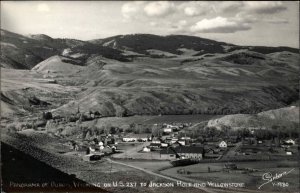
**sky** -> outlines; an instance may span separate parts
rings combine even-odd
[[[133,34],[142,33],[161,35],[179,34],[197,36],[239,45],[284,46],[299,48],[299,2],[295,1],[291,2],[271,1],[228,1],[224,2],[218,1],[211,2],[205,1],[1,1],[1,28],[17,33],[25,35],[32,34],[46,34],[55,38],[71,38],[83,40],[99,39],[117,35]]]

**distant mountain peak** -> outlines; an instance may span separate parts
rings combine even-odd
[[[52,40],[54,39],[49,36],[44,34],[31,34],[27,36],[29,37],[36,40],[46,40],[47,41]]]

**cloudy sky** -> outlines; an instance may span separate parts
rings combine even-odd
[[[25,1],[21,2],[13,1],[1,1],[1,28],[23,34],[34,34],[43,33],[58,38],[73,38],[85,40],[103,38],[119,34],[148,33],[160,35],[179,34],[192,35],[242,45],[255,45],[299,47],[299,1],[290,2],[270,1],[266,2],[258,1],[228,2],[182,1],[149,1],[145,2],[139,1],[92,1],[88,2],[76,1],[72,2],[68,1],[54,1],[50,2],[36,1]]]

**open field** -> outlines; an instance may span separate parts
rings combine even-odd
[[[281,192],[286,189],[290,191],[296,191],[299,185],[298,177],[299,175],[299,167],[297,161],[260,161],[256,162],[235,162],[238,168],[245,169],[256,170],[251,172],[239,170],[231,170],[228,172],[222,171],[225,163],[204,163],[198,164],[182,167],[177,167],[168,169],[161,171],[161,173],[169,176],[173,176],[179,179],[187,179],[185,178],[196,180],[200,182],[217,182],[222,183],[226,182],[231,183],[245,183],[245,188],[254,190],[258,188],[261,184],[265,182],[262,178],[262,175],[265,173],[278,174],[292,170],[292,172],[282,178],[277,180],[277,182],[286,182],[289,184],[288,188],[284,188],[272,185],[271,183],[266,185],[262,187],[262,190],[269,191],[275,191]],[[178,174],[177,171],[183,169],[190,172],[190,174]],[[210,168],[210,172],[208,172],[208,168]]]
[[[141,116],[135,115],[137,116],[123,117],[104,117],[97,120],[96,125],[98,127],[109,125],[116,127],[127,127],[131,124],[139,124],[149,126],[150,129],[154,124],[172,124],[179,123],[177,124],[186,123],[191,123],[193,124],[198,123],[203,121],[207,121],[213,118],[217,118],[221,116],[215,115],[173,115],[151,116]],[[94,123],[93,121],[89,122],[82,123],[88,125]]]

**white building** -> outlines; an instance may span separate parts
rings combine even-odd
[[[172,132],[172,128],[164,128],[163,131],[165,133],[171,133]]]
[[[295,145],[295,141],[293,139],[289,139],[284,142],[290,144]]]
[[[146,147],[144,147],[142,151],[145,152],[150,152],[152,150],[150,148]]]
[[[178,140],[178,143],[184,146],[185,144],[186,146],[185,141],[180,140],[179,142]]]
[[[178,138],[172,138],[170,143],[172,144],[178,141]]]
[[[152,143],[157,144],[161,144],[161,141],[157,140],[153,140]]]
[[[190,137],[182,137],[179,139],[184,140],[190,140],[192,138]]]
[[[123,142],[135,142],[137,139],[138,138],[128,137],[124,137],[123,140]]]
[[[221,141],[219,144],[219,147],[222,148],[227,148],[227,143],[225,141]]]
[[[168,147],[168,144],[166,143],[161,143],[161,147]]]
[[[178,130],[179,130],[179,127],[177,126],[169,125],[169,123],[166,127],[167,129]]]

